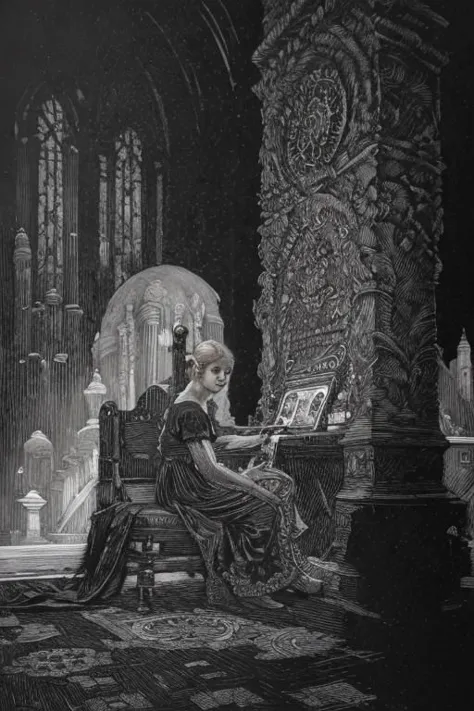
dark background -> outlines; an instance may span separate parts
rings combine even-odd
[[[258,254],[260,168],[258,158],[261,140],[260,103],[251,90],[260,77],[250,58],[262,38],[262,10],[258,0],[206,0],[226,44],[224,57],[211,33],[212,20],[201,0],[124,0],[112,3],[104,0],[4,0],[0,8],[0,150],[1,304],[3,317],[0,338],[4,349],[9,345],[12,327],[12,253],[15,230],[15,115],[24,93],[43,82],[76,98],[78,87],[86,99],[76,104],[83,131],[80,211],[81,297],[92,335],[101,326],[93,275],[98,259],[96,188],[83,157],[89,153],[93,163],[95,147],[128,115],[147,123],[146,102],[137,109],[136,97],[147,94],[141,77],[146,67],[162,97],[169,125],[171,147],[166,185],[164,262],[183,265],[203,276],[221,295],[227,342],[238,358],[232,396],[237,421],[244,422],[258,401],[260,382],[256,373],[260,355],[261,338],[253,323],[252,307],[259,294],[257,279],[261,269]],[[474,216],[473,135],[474,83],[472,79],[472,32],[474,9],[471,0],[443,1],[429,3],[451,21],[441,40],[451,59],[442,76],[442,136],[444,161],[445,233],[440,246],[443,267],[438,290],[438,337],[447,361],[454,357],[463,326],[474,344],[474,297],[471,277],[474,261],[473,220]],[[111,86],[115,88],[116,105],[108,111],[104,97]],[[184,79],[183,66],[190,82]]]
[[[441,126],[443,159],[446,165],[444,177],[444,235],[440,245],[440,252],[443,268],[437,294],[438,324],[438,339],[447,360],[456,356],[455,350],[461,334],[461,329],[465,326],[469,342],[474,343],[474,284],[473,279],[474,241],[472,236],[474,215],[474,173],[473,169],[474,151],[473,129],[474,125],[474,42],[472,30],[474,19],[474,4],[466,0],[460,0],[455,3],[439,3],[440,11],[451,23],[445,35],[444,44],[450,56],[450,62],[442,74],[441,81],[442,94],[441,98],[442,118]]]

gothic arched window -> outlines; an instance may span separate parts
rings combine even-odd
[[[128,129],[119,136],[115,143],[114,210],[115,221],[114,228],[114,270],[115,288],[133,274],[141,270],[142,262],[142,145],[136,133],[132,130]]]
[[[55,286],[61,294],[63,283],[63,243],[64,209],[63,152],[63,143],[67,130],[67,123],[62,107],[56,99],[52,98],[42,104],[37,120],[37,135],[39,142],[38,177],[37,257],[38,285],[42,293]]]
[[[105,279],[110,270],[113,274],[113,288],[117,289],[121,284],[144,267],[145,242],[150,242],[150,238],[146,239],[146,229],[150,230],[151,221],[155,222],[155,247],[153,251],[153,263],[160,264],[161,258],[163,195],[163,183],[160,163],[150,164],[150,160],[146,160],[145,151],[139,136],[135,130],[128,128],[117,137],[110,155],[99,155],[100,182],[99,187],[99,215],[100,259],[101,271]]]
[[[42,301],[47,291],[55,287],[66,304],[77,304],[78,171],[79,159],[78,151],[74,144],[74,132],[63,103],[53,94],[42,94],[25,106],[18,118],[17,127],[18,150],[17,189],[17,226],[25,229],[29,237],[33,254],[34,273],[33,280],[34,298]],[[70,113],[75,126],[74,112]]]

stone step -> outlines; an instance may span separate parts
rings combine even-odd
[[[56,574],[73,573],[77,570],[82,560],[86,547],[85,543],[57,544],[50,544],[7,546],[0,547],[0,577],[18,578],[22,576],[52,575]]]

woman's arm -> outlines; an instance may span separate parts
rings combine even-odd
[[[207,440],[187,442],[194,464],[205,478],[214,483],[218,483],[247,491],[263,501],[275,505],[281,504],[281,500],[276,495],[260,486],[247,477],[231,470],[217,462],[211,443]]]

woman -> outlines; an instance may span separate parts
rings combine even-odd
[[[270,468],[256,468],[237,473],[218,463],[211,445],[216,440],[216,432],[207,410],[208,401],[226,386],[232,372],[234,361],[232,354],[225,346],[213,340],[199,343],[190,362],[190,382],[169,409],[160,440],[161,462],[157,477],[156,495],[159,506],[178,512],[200,548],[205,564],[208,601],[215,603],[232,603],[236,597],[248,604],[270,608],[282,607],[269,596],[276,591],[291,587],[312,591],[307,584],[319,590],[322,584],[301,571],[304,565],[295,541],[306,528],[299,517],[293,502],[293,480],[285,474]]]

